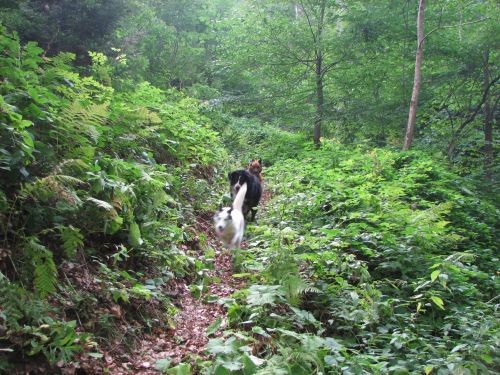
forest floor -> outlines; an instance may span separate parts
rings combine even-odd
[[[87,373],[97,374],[102,373],[117,375],[126,374],[148,375],[162,373],[154,367],[158,360],[171,359],[171,366],[181,362],[190,363],[196,358],[207,359],[204,349],[209,339],[207,332],[207,328],[220,318],[221,324],[217,331],[213,333],[213,338],[221,335],[226,323],[226,309],[216,302],[207,302],[202,298],[206,295],[215,296],[217,301],[229,296],[244,286],[246,281],[233,277],[233,263],[231,251],[224,248],[214,233],[211,215],[198,216],[195,229],[197,233],[205,233],[209,246],[215,250],[214,266],[207,276],[217,281],[209,286],[207,291],[198,299],[192,295],[187,280],[177,280],[169,284],[169,288],[176,296],[175,304],[178,310],[171,328],[161,329],[153,329],[151,333],[144,335],[134,346],[133,353],[124,349],[123,342],[110,343],[109,350],[104,351],[104,359],[87,358],[81,357],[81,367]],[[262,208],[270,197],[269,193],[266,189],[261,200],[259,213],[263,212]]]

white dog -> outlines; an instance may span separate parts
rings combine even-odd
[[[216,233],[228,248],[238,248],[240,245],[243,238],[245,222],[242,209],[244,200],[247,190],[247,185],[245,182],[238,190],[235,198],[231,207],[220,208],[218,212],[214,216],[215,227]]]

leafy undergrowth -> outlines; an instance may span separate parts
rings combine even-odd
[[[324,142],[321,150],[303,150],[296,158],[278,161],[264,172],[274,198],[267,205],[258,225],[247,227],[248,249],[235,255],[235,265],[248,282],[247,287],[220,301],[228,310],[228,328],[221,337],[211,339],[206,348],[214,360],[199,371],[206,374],[388,374],[462,374],[497,373],[500,368],[499,349],[498,282],[496,276],[498,265],[497,225],[498,209],[462,178],[446,170],[442,162],[419,152],[402,153],[388,150],[346,149],[332,142]]]
[[[220,328],[225,325],[225,308],[215,302],[227,297],[242,286],[243,280],[232,277],[232,262],[231,253],[223,248],[213,234],[211,216],[201,214],[193,227],[200,240],[190,244],[196,267],[196,277],[180,278],[171,281],[163,292],[171,297],[174,306],[170,312],[163,309],[157,309],[152,329],[136,337],[132,346],[122,337],[116,337],[109,343],[101,346],[102,356],[90,356],[86,353],[81,353],[71,362],[64,365],[64,371],[83,371],[90,374],[97,373],[125,374],[129,373],[145,375],[161,373],[164,369],[171,373],[189,373],[209,358],[204,350],[208,337],[220,335]],[[130,329],[131,321],[122,315],[119,331],[124,332]],[[161,324],[162,320],[167,320],[168,324]]]
[[[500,372],[498,298],[498,209],[472,182],[449,171],[444,162],[420,152],[402,153],[385,149],[348,149],[331,141],[324,141],[321,150],[311,150],[300,136],[245,119],[234,120],[175,91],[162,91],[146,83],[118,82],[114,90],[105,56],[94,52],[90,77],[78,73],[71,63],[75,56],[64,53],[48,59],[35,44],[20,45],[18,38],[1,28],[0,39],[0,345],[0,371],[10,373],[65,373],[276,374],[406,374],[456,374]],[[247,225],[245,248],[230,254],[221,251],[211,233],[210,213],[227,187],[221,178],[229,168],[229,157],[223,143],[241,159],[261,155],[266,163],[265,182],[273,197],[259,213],[257,224]]]
[[[127,90],[119,91],[110,86],[106,58],[99,54],[90,54],[94,61],[90,76],[80,75],[72,65],[73,55],[64,53],[48,59],[34,42],[22,46],[17,36],[0,27],[0,196],[0,372],[26,372],[57,373],[61,367],[85,367],[85,362],[94,359],[105,369],[111,354],[132,352],[144,335],[159,329],[167,330],[178,310],[179,279],[191,284],[203,278],[204,263],[199,260],[200,252],[208,251],[206,237],[195,230],[198,213],[212,210],[220,196],[209,186],[219,184],[217,168],[226,169],[227,155],[208,118],[204,116],[198,102],[175,91],[162,91],[146,83],[132,85],[127,82],[119,82]]]

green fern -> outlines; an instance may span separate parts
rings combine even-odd
[[[74,227],[70,225],[69,227],[63,226],[59,227],[61,239],[63,240],[63,248],[65,256],[70,259],[73,259],[76,255],[77,250],[83,246],[83,241],[84,237],[81,233],[79,229]]]
[[[63,158],[78,158],[88,162],[91,161],[95,153],[95,147],[101,134],[102,126],[107,122],[108,112],[108,108],[107,104],[96,104],[88,106],[83,106],[75,101],[69,106],[64,108],[57,116],[50,134],[55,144],[57,153]]]
[[[24,249],[27,256],[31,258],[31,261],[34,267],[34,286],[40,297],[44,298],[55,291],[55,287],[57,279],[57,271],[52,252],[39,242],[36,237],[30,237],[27,242]]]
[[[82,181],[74,177],[65,175],[50,175],[43,178],[38,179],[34,182],[25,186],[23,192],[25,194],[31,197],[36,201],[47,202],[50,200],[61,200],[74,206],[80,205],[81,201],[77,194],[72,187],[86,184]]]
[[[115,211],[113,207],[110,203],[92,197],[88,197],[90,198],[87,198],[87,201],[92,203],[101,208],[102,208],[107,211]]]
[[[52,253],[48,251],[48,253],[40,258],[40,263],[36,264],[35,269],[35,287],[41,298],[45,298],[49,294],[55,292],[55,287],[57,279],[57,270],[54,262],[52,257]]]
[[[283,278],[282,284],[285,290],[287,301],[293,306],[297,306],[300,302],[300,296],[304,294],[310,293],[315,294],[320,293],[320,290],[310,284],[306,281],[302,279],[299,275],[291,274]]]
[[[108,111],[108,104],[96,104],[85,107],[80,104],[75,102],[70,106],[62,110],[59,115],[62,124],[66,125],[65,128],[66,131],[73,131],[77,130],[91,139],[96,142],[99,136],[99,132],[96,128],[100,125],[102,125],[107,121]]]

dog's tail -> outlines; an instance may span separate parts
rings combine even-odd
[[[247,183],[245,182],[240,188],[234,200],[233,205],[233,209],[236,209],[242,211],[244,200],[247,190]]]

